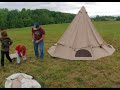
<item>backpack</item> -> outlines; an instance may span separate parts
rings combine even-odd
[[[2,42],[2,46],[4,49],[8,49],[10,44],[9,43],[9,39],[4,39]]]

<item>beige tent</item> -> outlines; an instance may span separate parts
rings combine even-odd
[[[115,50],[112,46],[106,43],[96,30],[87,13],[84,6],[83,6],[76,16],[75,17],[67,29],[62,36],[58,41],[56,44],[54,44],[50,49],[49,47],[48,53],[53,57],[57,57],[65,59],[74,60],[94,60],[107,56],[112,55]]]

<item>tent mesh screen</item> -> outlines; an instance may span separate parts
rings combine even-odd
[[[87,50],[83,49],[76,51],[75,57],[92,57],[91,53]]]

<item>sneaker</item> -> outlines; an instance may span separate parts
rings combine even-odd
[[[44,59],[42,58],[40,58],[40,60],[42,63]]]
[[[12,62],[9,63],[12,64]]]
[[[20,65],[20,63],[16,63],[16,65]]]
[[[30,60],[30,62],[33,62],[33,60]]]
[[[5,66],[1,66],[0,69],[3,69],[4,67]]]
[[[22,61],[25,63],[26,63],[26,60]]]
[[[36,57],[36,61],[37,60],[40,58]]]

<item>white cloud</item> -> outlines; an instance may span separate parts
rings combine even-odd
[[[89,16],[98,15],[120,15],[120,2],[0,2],[0,8],[7,8],[11,10],[12,9],[17,9],[21,10],[22,8],[31,9],[48,9],[52,11],[58,11],[62,12],[71,13],[77,14],[79,10],[80,10],[83,5],[85,6],[87,13],[88,11]]]

